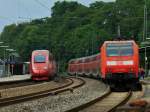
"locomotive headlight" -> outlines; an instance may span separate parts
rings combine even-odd
[[[107,65],[109,66],[118,65],[133,65],[135,63],[131,60],[127,61],[107,61]]]
[[[49,68],[45,66],[44,69],[48,69]]]
[[[117,62],[115,61],[107,61],[107,65],[117,65]]]
[[[131,60],[129,61],[123,61],[123,65],[133,65],[133,61]]]

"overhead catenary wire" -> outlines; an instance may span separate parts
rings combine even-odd
[[[22,16],[21,17],[20,12],[18,12],[18,17],[10,17],[0,16],[0,19],[3,20],[13,21],[14,23],[14,20],[18,19],[17,18],[21,20],[30,20],[30,21],[34,18],[31,18],[31,16],[30,12],[27,7],[23,6],[24,7],[26,11],[28,16],[24,17],[26,16]],[[33,0],[37,2],[35,3],[37,3],[49,11],[50,11],[50,8],[48,7],[44,4],[38,0]],[[20,0],[18,2],[18,11],[21,11],[20,10],[19,4],[20,5],[24,4],[23,3],[22,4]]]
[[[34,1],[49,11],[50,11],[50,8],[38,0],[34,0]]]
[[[21,0],[19,0],[20,5],[22,5],[22,8],[23,6],[26,11],[27,17],[24,17],[20,16],[20,12],[18,18],[21,19],[27,19],[31,20],[32,19],[31,16],[30,12],[26,6],[25,7],[24,2],[23,4]]]
[[[0,16],[0,19],[3,20],[12,21],[16,19],[14,17],[10,17]]]
[[[26,9],[27,14],[29,17],[20,16],[20,7],[19,6],[23,4],[23,2],[22,4],[20,0],[18,0],[18,5],[17,3],[18,7],[18,13],[17,15],[19,16],[15,17],[10,16],[12,17],[0,16],[0,20],[4,20],[11,21],[15,23],[16,18],[17,19],[22,20],[31,20],[32,18],[31,19],[29,11],[24,5],[25,11]]]
[[[24,17],[20,16],[17,18],[27,20],[31,20],[33,18],[28,17]]]

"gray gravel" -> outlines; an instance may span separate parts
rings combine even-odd
[[[147,82],[145,83],[149,83],[149,84],[145,85],[144,84],[144,88],[145,92],[144,90],[144,96],[141,98],[144,99],[150,102],[150,83],[150,77],[147,77],[143,80]]]
[[[150,97],[150,85],[145,85],[145,90],[143,98],[144,97]]]
[[[77,106],[93,99],[101,95],[105,92],[107,88],[104,84],[99,81],[91,79],[86,79],[86,85],[83,86],[77,89],[75,89],[73,93],[67,92],[60,95],[52,96],[47,97],[31,101],[29,101],[17,104],[11,105],[6,107],[0,108],[0,112],[63,112],[67,110]]]

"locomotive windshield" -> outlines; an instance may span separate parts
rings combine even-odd
[[[132,43],[110,43],[106,45],[106,50],[107,56],[132,56],[133,54],[133,47]]]
[[[46,58],[45,60],[45,56],[41,55],[38,55],[34,57],[34,62],[38,63],[42,63],[45,62]]]

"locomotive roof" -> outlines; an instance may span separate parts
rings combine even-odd
[[[48,50],[33,50],[36,51],[47,51],[50,52]]]
[[[103,42],[107,44],[108,43],[135,43],[135,41],[133,40],[127,40],[129,41],[125,40],[120,40],[122,41],[107,41]]]
[[[32,55],[36,54],[37,53],[44,52],[49,54],[49,56],[53,56],[52,55],[51,51],[50,53],[49,50],[34,50],[33,52],[32,50]]]
[[[134,40],[121,40],[119,41],[105,41],[102,46],[106,46],[106,44],[116,44],[114,43],[119,44],[132,44],[137,47],[138,47],[138,46]]]
[[[35,50],[31,53],[43,52],[46,52],[50,54],[52,54],[48,51],[50,50]]]

